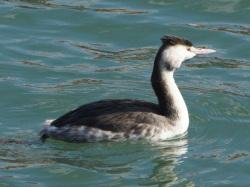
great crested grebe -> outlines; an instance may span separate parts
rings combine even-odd
[[[158,100],[158,104],[152,103],[146,101],[125,99],[119,100],[103,100],[83,105],[67,113],[55,120],[48,121],[40,133],[42,142],[49,138],[57,139],[72,142],[86,142],[112,140],[129,139],[145,139],[155,141],[168,139],[181,134],[187,131],[189,124],[189,117],[187,108],[183,98],[176,84],[173,76],[176,69],[179,68],[184,61],[193,58],[194,56],[216,52],[212,49],[198,48],[193,47],[192,43],[188,40],[173,36],[164,36],[161,38],[162,44],[157,53],[155,58],[153,70],[151,77],[151,83]]]

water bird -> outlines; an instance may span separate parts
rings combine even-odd
[[[143,139],[155,141],[159,141],[169,139],[186,132],[189,125],[189,116],[187,107],[175,81],[174,76],[175,70],[179,68],[183,62],[196,56],[216,52],[212,49],[194,47],[190,41],[180,37],[164,35],[161,39],[162,43],[155,57],[151,79],[151,85],[158,100],[158,104],[140,100],[123,99],[117,100],[102,100],[83,105],[63,115],[55,120],[47,120],[46,123],[40,133],[40,138],[43,142],[48,138],[56,139],[71,142],[85,142],[106,141],[128,139]]]

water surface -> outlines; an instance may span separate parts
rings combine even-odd
[[[0,82],[1,98],[0,112],[0,186],[170,186],[249,186],[250,160],[249,136],[250,120],[250,26],[249,21],[250,11],[250,2],[242,0],[180,1],[165,0],[125,1],[103,1],[97,0],[87,1],[7,0],[0,2]],[[206,57],[199,57],[187,62],[176,73],[176,80],[182,92],[190,112],[190,127],[187,135],[181,138],[155,144],[144,142],[117,142],[78,144],[71,144],[55,141],[48,141],[45,145],[38,142],[38,134],[44,120],[56,117],[84,103],[109,98],[133,98],[156,102],[149,80],[155,53],[160,44],[159,38],[165,34],[177,35],[190,39],[194,44],[217,49],[217,53]]]

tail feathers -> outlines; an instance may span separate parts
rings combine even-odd
[[[45,119],[44,126],[50,126],[51,124],[54,120],[52,119],[47,119],[46,121]]]
[[[44,126],[42,130],[40,132],[40,134],[39,132],[41,142],[45,143],[43,142],[45,142],[48,137],[49,139],[48,128],[49,128],[51,124],[54,120],[48,119],[50,120],[47,120],[44,122]]]
[[[48,130],[44,129],[42,130],[41,130],[39,134],[40,134],[40,139],[43,144],[49,136],[47,133],[47,131]]]

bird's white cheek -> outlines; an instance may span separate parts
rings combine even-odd
[[[168,63],[172,66],[171,67],[175,68],[179,68],[181,66],[181,62],[184,60],[184,56],[179,53],[175,51],[174,51],[170,50],[172,51],[167,51],[164,53],[163,54],[163,59],[162,57],[163,63]]]

